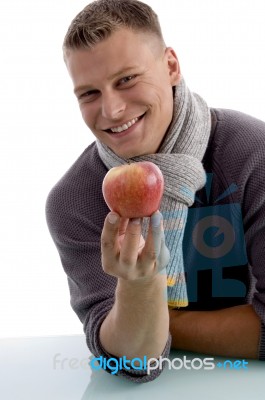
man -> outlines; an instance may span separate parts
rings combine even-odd
[[[215,355],[265,359],[265,199],[263,185],[265,178],[265,123],[236,111],[211,109],[201,97],[189,91],[181,74],[178,60],[174,50],[165,46],[156,13],[146,4],[133,0],[99,0],[90,4],[72,21],[64,41],[64,60],[73,83],[83,119],[97,140],[89,146],[50,192],[46,208],[48,225],[68,278],[72,306],[83,324],[89,349],[97,357],[157,358],[169,356],[170,347]],[[136,218],[129,221],[108,210],[103,198],[101,188],[104,176],[111,167],[129,161],[149,160],[160,166],[165,178],[165,189],[160,210],[142,221]],[[146,382],[156,378],[161,371],[155,370],[148,376],[145,371],[123,368],[118,374],[138,382]]]

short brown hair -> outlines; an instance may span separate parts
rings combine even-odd
[[[88,5],[74,18],[69,27],[63,42],[63,50],[72,49],[89,49],[101,41],[109,37],[116,30],[123,27],[136,31],[155,34],[164,45],[164,42],[158,17],[149,5],[137,0],[96,0]]]

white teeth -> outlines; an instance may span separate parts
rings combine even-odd
[[[133,125],[138,121],[138,117],[134,119],[121,126],[113,128],[110,128],[110,130],[114,133],[119,133],[126,130]]]

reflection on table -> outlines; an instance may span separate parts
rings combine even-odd
[[[84,335],[67,336],[20,338],[0,339],[0,395],[3,400],[92,400],[120,399],[133,400],[145,399],[160,400],[167,397],[185,399],[235,399],[260,400],[265,398],[264,390],[265,362],[254,360],[239,360],[214,357],[214,368],[206,370],[202,367],[204,358],[208,356],[186,352],[171,351],[170,358],[172,362],[172,369],[166,368],[157,379],[149,383],[137,384],[106,372],[102,369],[94,370],[90,367],[89,363],[94,356],[87,349]],[[186,367],[182,366],[183,360],[187,360]]]

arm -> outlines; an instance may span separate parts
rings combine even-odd
[[[186,350],[221,356],[245,358],[258,358],[258,353],[261,325],[260,319],[251,305],[244,305],[213,311],[184,311],[170,310],[170,331],[172,335],[172,347],[178,349]]]
[[[164,298],[164,291],[166,287],[165,275],[158,275],[155,277],[145,282],[130,282],[125,280],[119,279],[116,292],[116,299],[113,307],[102,324],[100,332],[100,339],[103,346],[109,353],[119,357],[126,356],[128,360],[137,357],[158,358],[162,353],[168,340],[169,324],[169,318],[167,304]]]
[[[123,238],[122,226],[118,235],[117,225],[108,224],[105,237],[102,233],[101,220],[103,225],[106,214],[106,207],[100,207],[99,195],[92,196],[88,203],[87,199],[87,189],[76,194],[76,185],[69,186],[69,176],[67,176],[67,186],[63,179],[51,190],[46,203],[46,216],[49,230],[59,253],[62,265],[67,276],[70,291],[71,305],[83,325],[87,345],[92,354],[96,357],[112,358],[116,354],[136,357],[136,351],[144,351],[135,345],[132,353],[130,342],[132,338],[131,330],[126,331],[131,335],[126,341],[124,333],[117,333],[116,329],[127,329],[126,317],[130,322],[132,316],[139,315],[143,316],[143,310],[148,305],[144,319],[141,316],[140,327],[133,332],[139,337],[142,330],[142,323],[146,332],[151,333],[153,346],[147,349],[148,353],[156,355],[162,350],[162,357],[168,357],[170,349],[171,339],[169,332],[169,320],[166,301],[165,307],[156,299],[157,291],[163,292],[163,299],[165,295],[162,287],[167,286],[161,273],[156,279],[155,274],[144,282],[131,282],[131,291],[128,291],[129,285],[125,275],[117,278],[111,266],[105,263],[104,267],[108,273],[103,270],[101,256],[100,238],[102,235],[102,245],[110,251],[114,240],[108,240],[108,228],[116,233],[115,243],[118,247]],[[122,369],[116,374],[135,382],[148,382],[159,376],[162,371],[158,369],[152,371],[149,376],[145,371],[134,371]],[[155,307],[163,308],[164,318],[161,331],[150,328],[153,321]],[[118,327],[114,328],[114,321],[113,316],[117,317],[116,308],[119,303],[122,308],[121,318]],[[162,258],[166,259],[170,256],[165,246],[161,244],[159,261],[162,269]],[[164,241],[160,226],[153,229],[153,233],[159,243]],[[115,349],[107,333],[107,328],[112,334],[118,334]],[[145,247],[146,257],[141,249],[144,243],[139,240],[141,259],[148,258],[148,245]],[[154,270],[154,247],[149,256],[152,261],[149,262],[150,272]],[[96,223],[87,218],[93,213],[97,209]],[[139,224],[135,229],[139,231],[137,239],[141,238],[141,228]],[[117,340],[121,340],[122,346],[121,350],[117,350]],[[98,192],[101,193],[101,183],[98,188]],[[124,265],[125,272],[129,266]],[[129,229],[126,236],[130,237]],[[126,258],[122,257],[126,265]],[[131,232],[133,238],[137,237]],[[107,252],[102,251],[102,256]],[[148,324],[146,318],[150,318]],[[113,371],[106,369],[109,373]],[[138,250],[136,254],[138,259]]]
[[[151,220],[151,225],[145,244],[141,236],[141,224],[131,220],[126,227],[117,215],[115,222],[106,219],[102,234],[102,263],[105,272],[118,277],[114,305],[101,325],[100,334],[100,342],[107,352],[118,357],[125,356],[129,359],[147,356],[147,358],[158,357],[162,354],[168,339],[169,331],[169,319],[166,292],[167,284],[166,273],[158,273],[158,267],[163,268],[169,259],[165,247],[161,246],[161,214],[157,213]],[[161,253],[160,261],[156,261],[157,253]],[[113,212],[109,216],[114,217]]]

